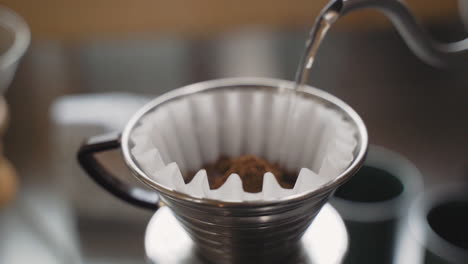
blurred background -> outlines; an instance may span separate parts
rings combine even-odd
[[[248,0],[226,1],[204,0],[178,0],[172,1],[72,0],[0,0],[0,4],[13,10],[25,19],[31,31],[31,42],[4,97],[9,110],[9,125],[3,139],[4,155],[15,165],[17,185],[11,184],[11,189],[16,191],[15,199],[0,209],[0,229],[5,240],[0,243],[0,263],[54,263],[144,263],[143,240],[144,229],[151,213],[130,206],[111,197],[86,177],[76,164],[75,157],[78,146],[85,137],[122,128],[129,116],[145,102],[160,94],[187,84],[216,78],[240,76],[255,76],[272,77],[292,80],[308,31],[326,0]],[[468,179],[468,67],[446,70],[433,68],[415,57],[386,18],[375,11],[358,11],[340,20],[331,30],[319,52],[309,83],[342,98],[362,116],[368,128],[371,142],[391,149],[407,157],[421,170],[427,187],[441,182]],[[466,37],[467,5],[455,0],[407,0],[408,6],[434,38],[443,41],[455,41]],[[117,152],[103,157],[111,168],[124,177],[129,176]]]

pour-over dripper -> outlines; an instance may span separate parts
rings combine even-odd
[[[149,103],[134,115],[127,125],[121,137],[92,138],[79,150],[78,157],[81,165],[96,182],[113,194],[133,204],[147,208],[156,209],[160,206],[156,193],[160,196],[165,205],[171,208],[176,217],[192,239],[199,252],[213,263],[244,263],[248,260],[252,263],[270,263],[288,256],[292,251],[296,250],[301,237],[325,203],[332,192],[347,180],[361,167],[367,150],[368,140],[366,129],[362,120],[350,107],[337,98],[323,91],[306,86],[299,93],[338,112],[347,119],[356,132],[355,136],[357,144],[355,148],[352,162],[344,171],[318,188],[274,200],[264,200],[233,202],[191,196],[166,187],[153,179],[139,166],[132,155],[130,135],[145,114],[180,98],[195,94],[218,90],[252,90],[277,93],[283,89],[292,89],[293,82],[272,79],[250,78],[235,78],[231,79],[216,80],[190,85],[160,96]],[[154,190],[149,191],[130,186],[120,181],[108,173],[95,157],[95,153],[118,148],[122,149],[125,161],[135,177]]]

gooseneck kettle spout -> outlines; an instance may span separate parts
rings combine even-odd
[[[451,43],[440,43],[431,38],[425,30],[421,27],[404,2],[400,0],[332,0],[323,11],[322,9],[322,14],[329,11],[335,11],[341,17],[354,11],[362,9],[374,9],[380,11],[389,18],[409,47],[418,57],[427,63],[436,67],[449,67],[461,65],[468,65],[468,38],[463,40]]]

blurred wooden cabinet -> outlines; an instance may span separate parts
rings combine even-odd
[[[279,28],[303,26],[311,25],[320,9],[326,4],[327,0],[177,0],[40,0],[2,0],[1,3],[15,10],[26,18],[32,29],[34,39],[53,39],[78,40],[89,38],[146,32],[179,33],[194,35],[203,35],[216,33],[239,27],[255,25]],[[428,21],[457,15],[457,0],[407,0],[410,7],[419,18]],[[390,24],[385,18],[375,12],[362,11],[358,14],[352,14],[340,26],[344,27],[357,25],[361,27],[385,26]]]

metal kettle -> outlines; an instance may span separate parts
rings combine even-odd
[[[409,47],[418,57],[427,63],[436,67],[450,67],[468,64],[468,38],[452,43],[440,43],[431,38],[423,28],[419,24],[403,1],[399,0],[331,0],[327,6],[321,11],[321,15],[332,10],[338,14],[338,18],[355,11],[363,9],[374,9],[380,11],[389,18]]]

